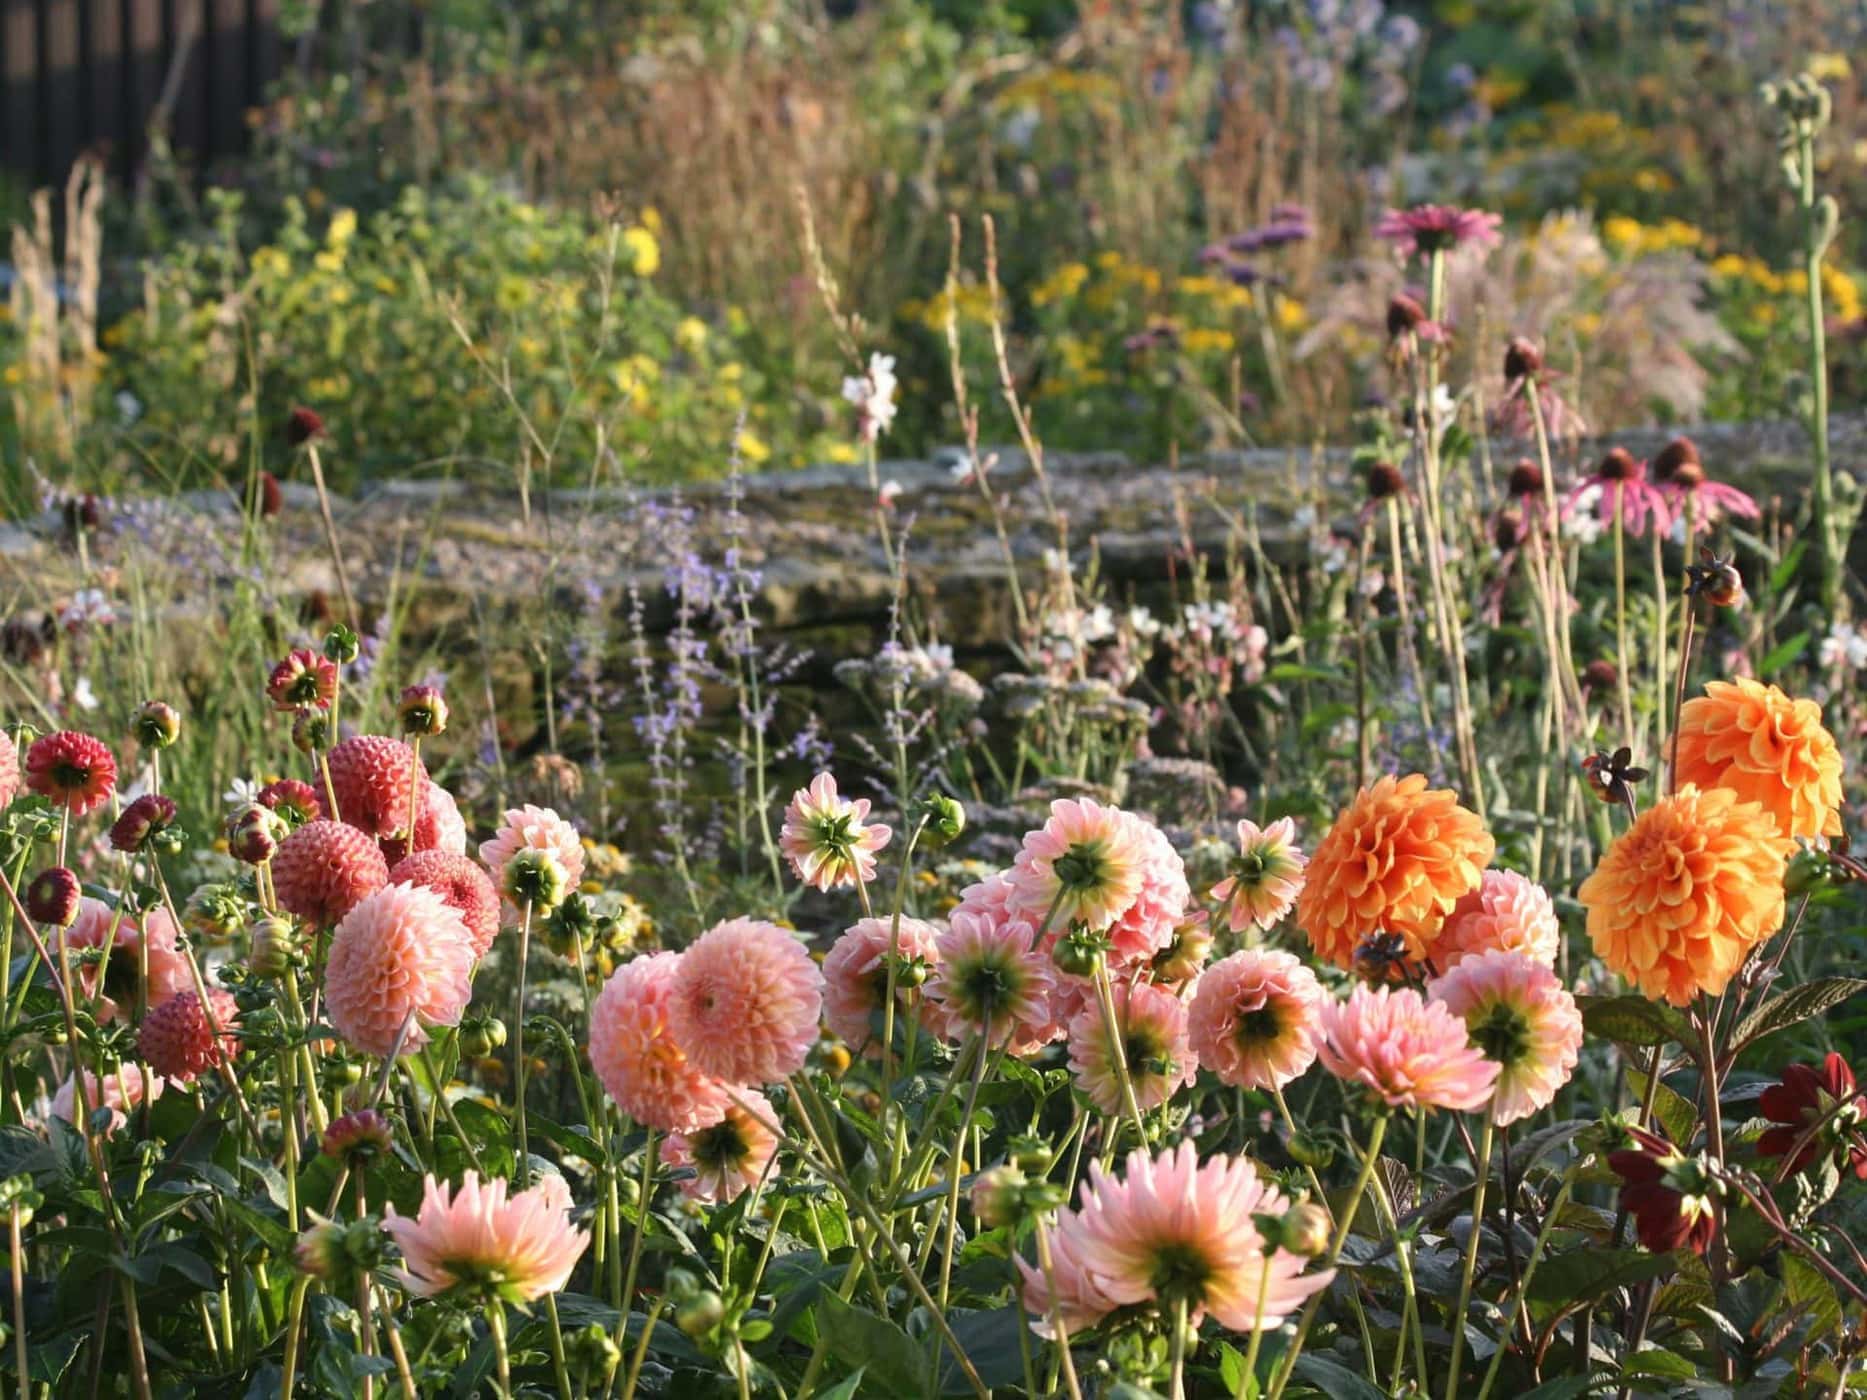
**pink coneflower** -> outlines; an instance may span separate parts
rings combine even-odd
[[[1064,1030],[1051,1015],[1055,977],[1051,959],[1035,945],[1033,926],[1021,916],[983,906],[967,908],[964,902],[949,916],[948,927],[939,937],[939,966],[927,989],[928,997],[942,1008],[948,1032],[982,1034],[990,1047],[1005,1042],[1009,1054],[1023,1056],[1056,1039]]]
[[[1319,1056],[1326,1069],[1348,1082],[1362,1085],[1391,1107],[1473,1110],[1489,1101],[1501,1068],[1471,1043],[1464,1022],[1440,1002],[1426,1002],[1415,989],[1359,986],[1343,1002],[1325,1002],[1321,1010]]]
[[[1491,1115],[1498,1124],[1508,1124],[1543,1110],[1570,1078],[1576,1065],[1584,1027],[1575,1001],[1548,966],[1523,952],[1491,951],[1469,956],[1450,972],[1429,984],[1429,995],[1464,1021],[1470,1041],[1500,1070],[1495,1086]]]
[[[1375,237],[1388,241],[1405,256],[1470,248],[1481,251],[1499,245],[1502,215],[1475,209],[1460,209],[1453,206],[1425,204],[1407,210],[1387,209],[1374,228]]]
[[[1472,955],[1497,950],[1523,953],[1546,965],[1553,965],[1560,951],[1561,931],[1552,900],[1544,888],[1515,871],[1490,869],[1483,874],[1479,888],[1461,897],[1430,945],[1430,957],[1440,970],[1450,970]]]
[[[564,872],[568,885],[574,889],[582,881],[585,868],[585,853],[575,828],[552,809],[527,804],[506,811],[494,837],[480,844],[478,852],[480,859],[486,866],[496,886],[504,888],[505,867],[518,851],[528,848],[543,851],[555,857]]]
[[[471,995],[472,941],[459,913],[432,889],[412,884],[390,884],[359,902],[336,927],[329,949],[324,981],[329,1022],[355,1048],[376,1056],[419,1049],[428,1042],[430,1027],[457,1025]]]
[[[377,892],[387,881],[387,865],[375,841],[358,828],[344,823],[319,820],[303,825],[282,840],[272,858],[271,871],[280,907],[318,927],[331,927],[367,896]]]
[[[683,1194],[691,1199],[717,1204],[729,1203],[763,1178],[779,1143],[768,1125],[777,1121],[775,1112],[762,1094],[752,1089],[736,1089],[724,1117],[714,1125],[687,1133],[675,1133],[663,1141],[660,1151],[662,1163],[676,1169],[690,1168],[695,1175],[678,1183]]]
[[[126,1115],[147,1100],[151,1102],[161,1097],[166,1086],[164,1080],[135,1063],[125,1062],[104,1074],[101,1089],[96,1074],[87,1069],[83,1071],[87,1106],[93,1114],[100,1107],[110,1109],[110,1125],[106,1132],[106,1136],[122,1128],[128,1120]],[[67,1076],[55,1094],[50,1105],[50,1114],[75,1127],[83,1127],[77,1120],[76,1080]]]
[[[147,1007],[152,1009],[193,986],[192,974],[179,945],[178,930],[164,909],[153,909],[138,920],[93,898],[84,897],[72,925],[61,934],[71,948],[78,991],[84,1000],[95,1003],[95,1017],[101,1024],[127,1018],[136,1007],[138,982],[146,941],[148,977],[145,993]],[[101,962],[77,957],[80,949],[109,948]]]
[[[1175,932],[1185,918],[1191,894],[1181,856],[1157,826],[1131,814],[1124,814],[1136,833],[1136,845],[1141,855],[1141,883],[1132,904],[1108,927],[1110,968],[1126,970],[1148,962],[1173,941]]]
[[[1116,1023],[1137,1106],[1143,1113],[1160,1105],[1196,1077],[1197,1061],[1189,1045],[1186,1007],[1170,993],[1149,983],[1119,983],[1113,989]],[[1100,1111],[1113,1116],[1126,1110],[1116,1056],[1098,999],[1091,998],[1069,1024],[1069,1063],[1077,1085]]]
[[[589,1057],[601,1084],[624,1112],[639,1122],[665,1132],[691,1133],[720,1122],[730,1105],[728,1086],[703,1071],[689,1058],[671,1030],[670,1019],[677,970],[684,955],[663,951],[632,959],[614,972],[591,1007]]]
[[[21,775],[18,749],[10,735],[0,730],[0,809],[9,806],[18,793],[21,785]]]
[[[563,1288],[589,1243],[589,1233],[571,1224],[572,1199],[562,1176],[544,1175],[535,1187],[512,1194],[506,1180],[482,1181],[469,1170],[455,1192],[430,1175],[424,1178],[423,1199],[413,1220],[388,1207],[382,1223],[398,1244],[406,1265],[396,1274],[410,1292],[428,1298],[456,1290],[524,1305]]]
[[[265,691],[277,710],[329,709],[337,692],[338,675],[334,662],[311,648],[298,648],[289,653],[271,670]]]
[[[897,963],[897,997],[924,983],[939,967],[938,927],[925,921],[902,916],[897,933],[890,918],[863,918],[841,935],[821,963],[825,986],[823,998],[824,1020],[830,1030],[859,1052],[879,1053],[891,939],[895,940]]]
[[[1119,1181],[1092,1161],[1080,1207],[1058,1214],[1053,1253],[1067,1326],[1088,1326],[1121,1307],[1186,1305],[1190,1324],[1196,1326],[1209,1314],[1229,1331],[1246,1333],[1277,1327],[1334,1278],[1332,1269],[1304,1273],[1308,1259],[1282,1250],[1268,1251],[1256,1223],[1257,1216],[1282,1216],[1290,1203],[1244,1156],[1217,1156],[1201,1166],[1192,1142],[1186,1141],[1152,1158],[1144,1148],[1129,1153]],[[1042,1272],[1020,1259],[1025,1309],[1038,1316],[1037,1329],[1045,1333],[1050,1297]]]
[[[1650,462],[1652,474],[1678,518],[1689,515],[1695,527],[1711,525],[1726,515],[1749,520],[1760,519],[1760,508],[1754,498],[1733,486],[1710,479],[1706,473],[1697,446],[1690,437],[1679,436],[1670,440]]]
[[[1229,874],[1210,889],[1212,897],[1225,903],[1225,918],[1232,931],[1240,934],[1253,927],[1267,931],[1287,917],[1302,889],[1307,857],[1296,845],[1295,822],[1286,816],[1263,828],[1243,819],[1236,824],[1239,852],[1231,864]]]
[[[785,1079],[803,1065],[817,1037],[824,977],[800,941],[773,924],[741,917],[720,923],[701,935],[683,954],[675,979],[669,1019],[677,1041],[701,1069],[729,1083],[758,1085]]]
[[[1229,1086],[1245,1089],[1279,1089],[1304,1073],[1317,1057],[1316,1038],[1324,992],[1314,973],[1288,952],[1259,948],[1237,952],[1209,968],[1201,978],[1188,1009],[1188,1039],[1201,1064]]]
[[[1141,840],[1141,827],[1118,808],[1083,799],[1054,799],[1049,817],[1041,828],[1027,833],[1009,877],[1012,907],[1037,923],[1044,938],[1079,921],[1095,931],[1106,930],[1130,909],[1142,889],[1149,854]]]
[[[405,832],[408,827],[412,793],[416,784],[426,785],[427,779],[412,748],[402,741],[378,735],[359,735],[338,743],[327,756],[332,791],[342,820],[378,839]]]
[[[421,850],[401,861],[390,870],[387,878],[390,882],[421,885],[431,889],[459,913],[470,939],[476,959],[484,956],[499,931],[499,898],[489,878],[481,867],[465,855],[439,850]]]
[[[779,845],[801,883],[824,892],[844,884],[866,884],[875,878],[875,853],[885,847],[891,838],[891,829],[884,824],[864,824],[870,808],[869,800],[841,798],[833,774],[820,771],[806,788],[797,790],[786,807]]]
[[[1613,523],[1618,510],[1625,532],[1635,536],[1643,535],[1648,524],[1664,533],[1670,526],[1671,512],[1665,494],[1648,479],[1646,462],[1637,461],[1625,448],[1613,447],[1605,454],[1593,473],[1572,490],[1563,510],[1565,518],[1594,499],[1599,520],[1605,525]]]
[[[1491,415],[1493,429],[1521,440],[1533,436],[1539,412],[1545,434],[1553,440],[1586,433],[1588,426],[1566,402],[1553,384],[1561,375],[1545,365],[1540,348],[1532,341],[1518,336],[1508,343],[1503,362],[1504,389]],[[1541,501],[1540,470],[1536,479],[1537,498]],[[1522,499],[1527,493],[1519,492],[1513,483],[1512,494]],[[1532,389],[1537,397],[1533,407],[1531,400]]]
[[[95,737],[75,731],[59,731],[34,740],[26,755],[27,785],[73,816],[82,816],[108,802],[115,788],[118,770],[110,748]]]
[[[151,1010],[139,1028],[138,1049],[151,1069],[167,1080],[185,1082],[230,1060],[239,1050],[238,1022],[239,1008],[232,993],[220,988],[208,988],[212,1025],[196,991],[182,991]]]

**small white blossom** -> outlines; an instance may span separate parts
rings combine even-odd
[[[231,781],[229,788],[223,793],[223,801],[231,808],[240,809],[256,804],[258,800],[260,785],[248,779],[237,777]]]
[[[845,377],[842,387],[842,396],[860,410],[859,434],[864,442],[873,442],[890,428],[897,411],[895,396],[898,383],[894,371],[895,357],[873,353],[865,375]]]

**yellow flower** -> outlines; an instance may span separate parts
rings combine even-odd
[[[1279,328],[1287,333],[1298,333],[1308,325],[1307,308],[1303,302],[1295,298],[1279,297],[1276,306],[1276,318]]]
[[[1182,336],[1182,345],[1189,354],[1198,354],[1228,352],[1235,347],[1235,338],[1231,333],[1223,329],[1196,327],[1185,331]]]
[[[1846,54],[1837,52],[1825,52],[1812,55],[1807,66],[1809,74],[1820,81],[1844,80],[1850,77],[1852,73],[1850,62]]]
[[[736,448],[742,459],[748,463],[756,465],[762,464],[769,460],[772,454],[770,446],[759,437],[748,427],[740,429],[736,441]]]
[[[340,272],[344,264],[344,258],[342,252],[333,250],[325,250],[317,253],[313,260],[315,267],[320,271],[332,274]]]
[[[351,208],[343,207],[334,211],[329,226],[327,235],[329,245],[335,249],[341,249],[355,234],[358,223],[357,213]]]
[[[1078,293],[1089,276],[1089,269],[1083,263],[1072,261],[1058,268],[1031,292],[1032,306],[1042,307],[1056,301],[1069,299]]]
[[[634,226],[622,233],[622,243],[630,259],[633,272],[637,277],[648,278],[654,276],[660,266],[661,256],[659,243],[654,233],[646,226]]]
[[[256,276],[278,280],[282,280],[290,274],[291,262],[289,256],[276,246],[267,245],[254,250],[250,260],[251,268]]]
[[[824,450],[824,454],[830,462],[840,464],[851,464],[859,460],[859,454],[854,445],[846,441],[841,440],[830,443]]]
[[[678,346],[691,355],[697,355],[705,346],[708,336],[708,328],[705,322],[695,316],[687,316],[678,323],[674,332],[674,338]]]

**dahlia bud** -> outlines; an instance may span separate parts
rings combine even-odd
[[[926,822],[920,839],[934,849],[944,847],[959,837],[966,827],[966,810],[957,799],[945,794],[934,794],[927,799],[925,805]]]
[[[30,1225],[35,1211],[43,1203],[44,1197],[34,1186],[34,1178],[29,1174],[22,1173],[0,1181],[0,1214],[10,1215],[16,1208],[19,1216],[18,1224],[22,1230]]]
[[[1510,340],[1505,351],[1503,367],[1506,381],[1514,381],[1524,379],[1538,374],[1544,365],[1540,348],[1533,342],[1520,336]]]
[[[553,853],[534,848],[526,848],[515,853],[507,862],[502,873],[502,891],[513,904],[521,908],[531,906],[535,913],[548,913],[563,901],[568,891],[568,874]]]
[[[132,720],[131,733],[145,747],[156,749],[168,748],[178,741],[181,722],[179,714],[173,707],[160,701],[152,700],[145,702],[138,710]]]
[[[294,1250],[294,1259],[299,1271],[324,1283],[333,1294],[342,1295],[351,1292],[359,1279],[383,1261],[385,1254],[385,1235],[376,1219],[371,1217],[344,1223],[327,1220],[313,1211],[308,1213],[315,1223],[301,1234]]]
[[[364,1069],[359,1061],[347,1057],[341,1058],[332,1057],[324,1059],[319,1067],[319,1074],[324,1088],[328,1091],[341,1090],[355,1085],[362,1080]]]
[[[269,675],[266,691],[277,710],[329,709],[335,696],[337,685],[337,671],[332,661],[309,648],[297,648],[277,663]]]
[[[723,1300],[717,1292],[706,1289],[681,1304],[676,1308],[675,1321],[680,1331],[691,1339],[699,1339],[714,1330],[724,1320],[725,1312]]]
[[[299,711],[293,725],[292,740],[295,748],[306,754],[328,751],[331,745],[332,732],[329,715],[322,710],[307,709]]]
[[[1051,1142],[1035,1135],[1020,1135],[1012,1138],[1007,1145],[1011,1161],[1029,1176],[1042,1176],[1047,1174],[1055,1159],[1055,1148]]]
[[[150,841],[167,830],[175,820],[177,809],[173,800],[159,794],[144,794],[128,805],[109,830],[109,840],[114,849],[127,854],[140,853]]]
[[[593,1321],[566,1339],[571,1356],[584,1374],[612,1375],[620,1359],[620,1349],[603,1324]]]
[[[1833,871],[1826,853],[1803,848],[1790,860],[1785,874],[1784,889],[1787,897],[1796,898],[1820,888],[1830,881]]]
[[[1052,950],[1052,960],[1059,969],[1068,975],[1083,977],[1092,976],[1105,947],[1106,939],[1078,924],[1056,942]]]
[[[260,790],[257,796],[259,804],[275,814],[289,828],[294,829],[308,822],[318,820],[322,815],[322,805],[316,792],[310,785],[300,780],[287,778],[270,783]]]
[[[247,902],[234,885],[210,883],[197,887],[190,895],[182,911],[183,927],[207,944],[221,944],[230,940],[245,927],[251,911]]]
[[[320,1146],[323,1155],[354,1164],[388,1152],[393,1147],[393,1133],[389,1120],[377,1110],[365,1108],[350,1112],[332,1120],[323,1135]]]
[[[506,1025],[497,1017],[481,1012],[469,1012],[458,1028],[458,1044],[462,1058],[482,1059],[492,1055],[507,1043]]]
[[[1615,663],[1606,659],[1597,659],[1589,662],[1583,669],[1582,678],[1584,688],[1593,691],[1606,691],[1615,688],[1618,682],[1618,669]]]
[[[1302,1257],[1317,1257],[1328,1251],[1331,1239],[1329,1214],[1314,1202],[1304,1201],[1294,1205],[1282,1216],[1280,1232],[1280,1247],[1287,1252]]]
[[[302,940],[293,922],[285,916],[267,915],[252,923],[249,930],[250,945],[246,966],[254,976],[270,980],[281,978],[295,966],[302,953]]]
[[[1526,458],[1519,461],[1512,469],[1508,478],[1508,492],[1513,498],[1524,499],[1543,496],[1543,474],[1539,463]]]
[[[62,928],[67,927],[75,920],[82,896],[81,885],[75,873],[67,867],[57,866],[45,870],[35,877],[27,887],[25,901],[27,912],[36,924]]]
[[[1202,922],[1187,922],[1176,927],[1168,946],[1154,957],[1152,966],[1157,979],[1169,983],[1186,982],[1197,976],[1209,957],[1213,941],[1208,927]]]
[[[1022,1213],[1022,1193],[1027,1181],[1024,1173],[1016,1164],[1006,1163],[987,1170],[975,1179],[971,1197],[973,1212],[980,1224],[988,1228],[996,1228],[1016,1224]]]
[[[1399,496],[1405,491],[1405,478],[1399,467],[1390,462],[1382,461],[1373,464],[1368,468],[1366,476],[1366,488],[1370,500],[1379,501]]]
[[[1499,552],[1507,554],[1521,545],[1527,533],[1526,521],[1520,511],[1504,510],[1497,515],[1493,523],[1493,541]]]
[[[1299,1131],[1290,1135],[1285,1147],[1291,1158],[1299,1165],[1321,1171],[1329,1167],[1335,1157],[1335,1149],[1326,1141]]]
[[[277,849],[279,841],[288,833],[285,822],[274,812],[263,805],[253,804],[242,809],[229,819],[227,826],[228,850],[234,859],[250,865],[261,865],[271,860]]]
[[[321,417],[310,407],[298,406],[291,409],[285,428],[285,433],[288,443],[294,447],[306,445],[324,434],[324,427]]]
[[[360,653],[360,641],[356,632],[351,627],[339,622],[327,633],[323,646],[324,657],[339,665],[346,665],[356,661]]]
[[[448,705],[440,689],[431,685],[409,686],[401,694],[398,704],[398,713],[404,735],[420,737],[435,737],[446,731],[449,714]]]
[[[566,956],[574,957],[578,946],[588,949],[594,945],[599,929],[599,919],[594,905],[580,891],[571,890],[551,915],[549,929],[550,940],[555,950],[562,951]]]
[[[1714,606],[1724,608],[1735,607],[1743,600],[1744,587],[1741,575],[1732,563],[1726,561],[1719,564],[1703,589],[1701,594]]]

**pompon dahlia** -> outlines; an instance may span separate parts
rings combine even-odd
[[[1442,1003],[1425,1001],[1414,988],[1371,987],[1357,986],[1346,1001],[1323,1003],[1318,1045],[1319,1056],[1326,1069],[1349,1083],[1362,1085],[1391,1107],[1474,1110],[1491,1099],[1501,1068],[1472,1045],[1464,1022]]]
[[[151,839],[169,828],[174,822],[177,809],[173,800],[160,794],[146,793],[129,804],[110,828],[109,840],[113,848],[124,853],[139,853]]]
[[[279,905],[316,927],[331,927],[348,914],[359,902],[382,888],[388,880],[387,865],[375,841],[357,827],[321,819],[301,826],[280,843],[270,865]]]
[[[21,775],[18,749],[10,735],[0,730],[0,809],[9,806],[17,795],[21,785]]]
[[[939,966],[938,927],[923,920],[901,917],[897,935],[890,918],[864,918],[841,935],[823,960],[823,1016],[828,1028],[858,1052],[879,1053],[891,938],[897,950],[897,1000],[905,1001],[906,992],[924,985]],[[922,999],[922,1023],[937,1031],[940,1021],[939,1007]],[[897,1008],[898,1025],[905,1013]]]
[[[466,829],[455,799],[448,791],[431,780],[424,785],[420,808],[417,813],[413,846],[414,853],[433,851],[464,854],[467,846]],[[379,840],[385,857],[392,866],[410,853],[410,842],[405,830]]]
[[[1035,945],[1032,923],[1003,909],[977,903],[969,908],[964,901],[949,917],[947,929],[938,936],[939,963],[927,990],[928,997],[941,1007],[948,1035],[980,1034],[992,1048],[1004,1043],[1011,1055],[1025,1056],[1058,1038],[1065,1030],[1053,1017],[1054,970],[1050,958]]]
[[[1109,926],[1109,964],[1116,970],[1129,969],[1147,962],[1173,942],[1176,929],[1184,922],[1191,897],[1183,860],[1168,838],[1153,824],[1131,814],[1123,814],[1135,829],[1136,843],[1142,857],[1140,886],[1131,905]]]
[[[1319,956],[1343,968],[1352,967],[1360,941],[1376,932],[1400,935],[1411,959],[1426,956],[1445,919],[1463,896],[1477,888],[1494,852],[1494,842],[1477,815],[1459,805],[1453,791],[1430,788],[1423,774],[1401,778],[1385,775],[1359,793],[1339,815],[1310,858],[1305,883],[1296,903],[1296,919]]]
[[[1230,1332],[1277,1328],[1334,1277],[1332,1269],[1306,1273],[1307,1259],[1282,1250],[1268,1251],[1255,1221],[1260,1216],[1283,1216],[1290,1203],[1244,1156],[1220,1156],[1200,1165],[1193,1143],[1186,1141],[1153,1157],[1144,1148],[1130,1152],[1119,1180],[1092,1162],[1080,1206],[1058,1213],[1053,1252],[1066,1327],[1089,1326],[1121,1307],[1185,1305],[1195,1327],[1209,1314]],[[1039,1332],[1048,1336],[1050,1296],[1043,1273],[1020,1258],[1024,1304]]]
[[[1142,841],[1141,825],[1120,809],[1086,799],[1059,799],[1053,801],[1045,825],[1026,834],[1017,860],[1009,873],[1011,907],[1030,918],[1045,939],[1079,921],[1097,931],[1106,930],[1127,912],[1141,893],[1151,853]]]
[[[1759,803],[1774,819],[1785,836],[1808,838],[1841,836],[1842,759],[1835,740],[1822,723],[1822,707],[1810,699],[1793,699],[1776,687],[1743,677],[1707,683],[1704,695],[1687,701],[1680,711],[1672,756],[1678,783],[1732,790],[1742,801]]]
[[[311,785],[300,780],[290,778],[277,780],[260,788],[256,796],[257,803],[273,812],[293,828],[321,819],[324,815],[321,798]]]
[[[428,1042],[430,1027],[457,1025],[471,995],[472,942],[459,913],[431,888],[410,884],[389,884],[357,903],[337,926],[329,947],[325,978],[327,1013],[331,1023],[351,1046],[371,1055],[386,1056],[397,1050],[416,1051]]]
[[[1819,1159],[1831,1158],[1861,1179],[1867,1179],[1867,1097],[1859,1093],[1853,1071],[1839,1054],[1829,1053],[1821,1066],[1800,1063],[1786,1067],[1779,1082],[1768,1086],[1758,1098],[1759,1112],[1774,1125],[1763,1132],[1755,1145],[1760,1157],[1784,1159],[1788,1173],[1801,1172]]]
[[[36,739],[26,752],[27,786],[75,816],[81,816],[107,803],[116,787],[117,766],[110,748],[95,737],[75,731],[60,731]]]
[[[875,878],[875,853],[887,845],[893,833],[886,824],[864,824],[871,805],[868,799],[840,797],[834,776],[827,771],[818,773],[807,787],[795,791],[785,811],[778,844],[800,882],[823,892],[842,885],[866,884]]]
[[[128,1019],[138,1004],[137,990],[147,944],[146,1004],[152,1010],[193,986],[192,973],[180,949],[178,931],[165,910],[159,908],[146,912],[140,921],[93,898],[84,897],[72,925],[61,934],[73,951],[77,988],[83,999],[94,1004],[99,1023]],[[101,961],[77,958],[78,950],[108,948]]]
[[[1243,819],[1237,823],[1238,854],[1231,862],[1229,874],[1210,889],[1213,898],[1223,903],[1226,922],[1233,932],[1242,933],[1251,927],[1268,931],[1288,915],[1303,887],[1307,857],[1296,845],[1295,823],[1286,816],[1263,828]]]
[[[1236,952],[1204,971],[1188,1008],[1188,1038],[1200,1064],[1229,1086],[1244,1089],[1280,1089],[1306,1072],[1317,1056],[1316,1039],[1324,993],[1315,975],[1294,956],[1284,951],[1258,948]]]
[[[139,1029],[138,1048],[146,1064],[162,1078],[183,1083],[226,1062],[238,1053],[240,1039],[237,1027],[239,1008],[233,995],[222,988],[208,988],[212,1025],[196,991],[183,991],[151,1010]]]
[[[675,1133],[664,1139],[660,1151],[662,1163],[674,1169],[691,1169],[695,1175],[678,1183],[683,1195],[694,1200],[725,1205],[759,1183],[772,1160],[779,1141],[768,1125],[777,1123],[777,1115],[763,1095],[752,1089],[735,1090],[724,1117],[714,1125],[687,1133]]]
[[[1453,970],[1429,984],[1429,995],[1464,1021],[1470,1041],[1500,1068],[1491,1109],[1493,1120],[1503,1126],[1545,1109],[1574,1072],[1583,1035],[1581,1012],[1552,969],[1524,952],[1494,950],[1465,957]]]
[[[421,850],[397,863],[388,873],[387,882],[421,885],[431,889],[460,914],[472,945],[475,958],[483,957],[496,937],[500,926],[498,895],[485,871],[467,856],[440,850]]]
[[[427,1175],[419,1209],[412,1219],[388,1207],[382,1223],[402,1251],[405,1266],[396,1273],[408,1291],[427,1298],[454,1291],[523,1304],[562,1290],[588,1245],[590,1235],[572,1225],[570,1192],[561,1175],[545,1174],[533,1188],[513,1193],[507,1180],[481,1181],[476,1172],[467,1171],[456,1192]]]
[[[414,784],[427,785],[426,775],[411,747],[403,741],[379,735],[358,735],[336,744],[327,756],[332,792],[342,821],[380,839],[406,832]]]
[[[576,829],[552,809],[527,804],[505,811],[495,836],[480,844],[477,853],[497,886],[503,888],[505,868],[515,854],[527,848],[543,851],[555,857],[565,874],[568,886],[573,889],[582,882],[585,868],[585,852]]]
[[[1576,894],[1587,911],[1587,930],[1598,957],[1647,996],[1683,1006],[1700,992],[1719,996],[1753,949],[1782,925],[1785,911],[1784,868],[1795,846],[1763,807],[1723,788],[1704,790],[1688,785],[1648,807],[1609,847]]]
[[[84,1070],[85,1101],[92,1113],[102,1107],[110,1110],[109,1134],[119,1130],[128,1122],[127,1114],[141,1105],[146,1099],[150,1102],[160,1098],[166,1086],[164,1080],[135,1063],[125,1062],[104,1074],[101,1089],[97,1076],[90,1070]],[[54,1095],[50,1107],[51,1115],[79,1128],[76,1081],[68,1076]]]
[[[1432,943],[1432,959],[1441,970],[1449,970],[1469,956],[1496,950],[1519,952],[1552,966],[1560,953],[1561,931],[1552,900],[1542,887],[1514,870],[1486,869],[1479,888],[1461,897]]]
[[[1186,1008],[1174,995],[1150,983],[1123,983],[1113,987],[1115,1020],[1121,1034],[1121,1047],[1139,1110],[1145,1112],[1160,1105],[1196,1077],[1198,1063],[1189,1045]],[[1099,999],[1091,997],[1070,1022],[1068,1060],[1077,1085],[1100,1111],[1113,1116],[1127,1111],[1117,1061]]]
[[[700,1069],[687,1055],[671,1030],[669,1013],[675,994],[675,976],[683,954],[661,951],[632,959],[613,973],[591,1007],[588,1055],[601,1084],[621,1109],[636,1121],[664,1132],[693,1133],[719,1122],[731,1105],[728,1086]]]
[[[824,977],[800,941],[771,923],[739,917],[713,926],[683,952],[675,979],[669,1019],[676,1040],[701,1069],[729,1083],[758,1085],[783,1080],[803,1065],[817,1037]]]

